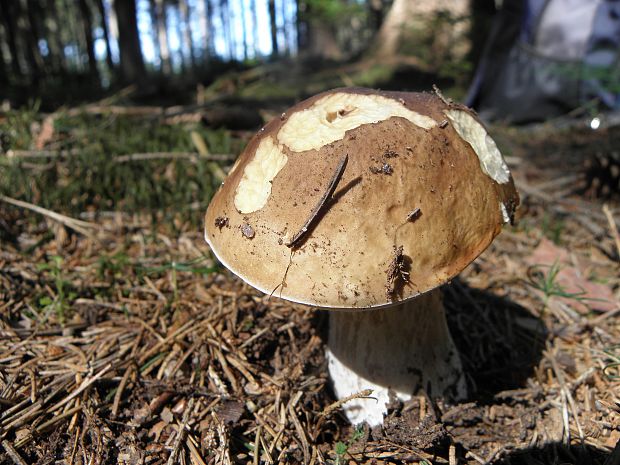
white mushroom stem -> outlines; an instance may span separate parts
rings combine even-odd
[[[466,395],[466,385],[459,356],[448,330],[440,290],[436,289],[423,295],[396,306],[383,309],[353,312],[330,311],[327,357],[330,375],[336,397],[340,400],[366,389],[373,389],[372,398],[356,398],[345,403],[343,408],[349,420],[354,424],[366,422],[371,426],[382,424],[390,391],[403,401],[407,401],[422,388],[432,397],[442,397],[451,400],[463,399]]]

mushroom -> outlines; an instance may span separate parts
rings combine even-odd
[[[468,393],[460,359],[447,327],[439,287],[458,274],[490,244],[505,223],[510,222],[519,200],[510,173],[494,141],[472,111],[430,93],[384,92],[359,88],[343,88],[316,95],[296,105],[262,128],[252,139],[213,198],[206,213],[205,238],[220,261],[241,278],[262,292],[303,304],[334,311],[330,313],[327,359],[333,390],[340,400],[371,388],[373,398],[355,398],[344,403],[344,410],[351,423],[368,422],[371,426],[381,424],[391,392],[405,402],[420,388],[434,396],[459,401]],[[219,219],[228,218],[228,227],[222,228]],[[251,226],[253,235],[244,233]]]

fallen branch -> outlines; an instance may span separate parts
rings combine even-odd
[[[8,150],[6,153],[6,157],[10,159],[27,159],[50,158],[65,158],[76,155],[80,153],[80,149],[71,149],[69,150]]]
[[[114,158],[114,163],[123,163],[137,161],[162,160],[165,159],[177,159],[188,160],[194,163],[202,160],[207,161],[232,161],[235,157],[231,154],[212,154],[204,155],[194,152],[155,152],[151,153],[137,153],[118,156]]]
[[[78,116],[83,114],[96,115],[109,114],[127,116],[137,116],[141,117],[146,116],[163,116],[167,110],[163,107],[159,106],[141,106],[119,105],[91,105],[70,109],[65,114],[71,117]]]
[[[7,454],[16,465],[26,465],[26,463],[16,450],[13,447],[9,442],[8,440],[3,440],[2,445],[5,450]]]
[[[374,391],[371,389],[366,389],[356,393],[352,394],[329,405],[319,414],[324,417],[334,410],[340,408],[344,404],[354,399],[363,398],[372,398],[371,395]]]
[[[620,235],[616,223],[614,219],[611,211],[608,205],[604,204],[602,208],[603,212],[605,215],[609,224],[611,234],[615,242],[617,252],[618,256],[618,260],[620,261]]]
[[[101,229],[101,226],[94,223],[91,223],[76,219],[44,208],[31,203],[14,199],[0,194],[0,201],[10,204],[14,206],[27,209],[36,212],[62,224],[67,227],[86,236],[91,237],[93,233]]]

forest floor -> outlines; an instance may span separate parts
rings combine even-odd
[[[449,325],[462,357],[471,393],[466,402],[450,405],[421,393],[405,404],[395,402],[381,428],[351,427],[337,407],[328,383],[325,357],[326,313],[262,295],[217,265],[203,239],[201,220],[213,190],[252,133],[246,129],[214,129],[204,124],[204,114],[195,109],[116,106],[112,100],[44,115],[32,111],[8,112],[0,116],[0,464],[187,463],[195,464],[264,463],[571,464],[616,465],[620,464],[620,253],[618,198],[598,198],[585,174],[584,161],[620,148],[620,126],[604,126],[595,131],[579,124],[566,128],[550,123],[529,129],[495,126],[491,129],[510,166],[523,201],[516,219],[474,263],[443,290]],[[283,110],[275,106],[260,114],[264,118]]]

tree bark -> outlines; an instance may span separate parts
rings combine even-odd
[[[113,41],[116,45],[117,51],[118,52],[120,47],[119,40],[119,27],[117,18],[116,11],[112,3],[108,13],[109,31],[111,42],[111,44]],[[115,64],[115,75],[120,78],[119,64]],[[120,60],[120,57],[117,58]]]
[[[244,60],[248,60],[248,55],[247,32],[247,27],[245,11],[244,1],[242,0],[240,1],[241,13],[242,37],[243,45],[243,54]]]
[[[323,59],[338,60],[342,58],[342,52],[339,46],[333,31],[326,22],[318,18],[311,18],[308,22],[308,38],[309,42],[307,47],[307,51],[310,56]]]
[[[75,2],[71,0],[65,0],[60,2],[62,4],[61,17],[63,18],[61,30],[62,40],[63,44],[69,45],[73,45],[76,47],[75,52],[67,55],[68,63],[73,66],[73,71],[83,72],[84,68],[80,53],[86,49],[85,41],[81,30],[78,23],[78,14],[75,7]]]
[[[330,22],[323,18],[320,12],[313,9],[311,3],[305,3],[303,12],[297,12],[305,20],[305,27],[306,43],[304,48],[299,50],[304,50],[304,54],[312,58],[334,60],[338,60],[342,58],[342,53],[334,32],[333,27]]]
[[[279,55],[279,50],[277,36],[277,28],[276,15],[275,0],[269,0],[268,7],[269,11],[270,25],[271,43],[272,47],[272,56],[276,56]]]
[[[110,34],[107,21],[107,17],[105,8],[103,0],[96,0],[101,19],[101,24],[103,36],[106,48],[106,63],[109,69],[113,71],[115,67],[112,55],[110,41]]]
[[[379,30],[383,21],[384,17],[382,0],[367,0],[368,18],[368,22],[372,32],[375,33]]]
[[[220,0],[220,18],[222,23],[223,29],[223,33],[228,56],[230,60],[234,59],[234,44],[233,37],[231,31],[231,14],[228,0]]]
[[[200,3],[198,15],[199,15],[200,37],[199,46],[198,48],[202,63],[204,63],[208,58],[208,45],[210,41],[209,21],[208,16],[209,12],[207,2],[205,1]]]
[[[0,50],[0,84],[5,85],[8,81],[7,62],[5,58],[3,50]],[[0,40],[2,38],[1,34],[0,36]]]
[[[114,7],[118,23],[120,60],[122,77],[125,82],[141,82],[145,80],[145,68],[139,38],[137,24],[135,0],[114,0]]]
[[[152,33],[151,37],[153,41],[154,52],[154,56],[160,59],[160,71],[161,69],[161,50],[159,45],[158,25],[157,7],[154,0],[149,0],[149,12],[151,23]]]
[[[297,49],[299,53],[304,53],[307,48],[309,44],[309,40],[308,33],[309,30],[307,18],[307,12],[308,6],[305,0],[296,0],[296,21],[297,43]]]
[[[214,9],[213,6],[213,0],[204,0],[205,5],[205,9],[207,33],[205,37],[206,45],[206,50],[207,58],[212,58],[215,54],[215,49],[214,42],[215,34],[213,22]]]
[[[187,61],[184,48],[185,48],[184,39],[183,25],[183,21],[179,7],[178,3],[176,6],[176,19],[177,17],[176,26],[176,34],[180,41],[177,53],[178,54],[181,71],[181,75],[185,76],[187,72]]]
[[[13,74],[17,77],[22,76],[22,67],[20,63],[20,57],[16,40],[17,35],[16,12],[14,7],[15,3],[11,0],[0,0],[0,4],[2,13],[1,17],[4,25],[10,56],[11,66]]]
[[[48,46],[50,53],[50,58],[52,63],[53,69],[61,75],[66,74],[66,59],[64,51],[63,43],[61,39],[60,28],[60,22],[58,17],[58,13],[55,0],[47,0],[46,5],[46,12],[45,27]]]
[[[28,40],[38,67],[40,71],[44,72],[48,62],[43,56],[39,47],[39,41],[45,37],[43,33],[44,27],[43,20],[45,12],[40,0],[32,0],[30,1],[24,1],[23,7],[27,12],[27,21],[26,25],[29,38]]]
[[[404,42],[408,40],[413,44],[423,44],[435,58],[441,60],[446,56],[457,59],[462,58],[468,53],[469,49],[467,38],[469,10],[469,0],[442,0],[426,1],[394,0],[375,38],[375,45],[374,51],[377,56],[392,56],[398,54]]]
[[[99,82],[99,74],[97,65],[97,61],[95,53],[95,46],[93,36],[92,17],[92,13],[86,0],[79,0],[79,6],[83,29],[83,33],[86,45],[86,50],[88,58],[89,70],[89,74]]]
[[[184,24],[183,25],[182,35],[185,51],[189,54],[192,72],[194,72],[196,67],[196,61],[194,48],[192,39],[191,35],[190,18],[189,5],[187,4],[187,0],[179,0],[179,5],[180,15]]]
[[[0,46],[0,84],[4,84],[8,82],[9,78],[8,67],[10,63],[10,57],[6,57],[4,51],[4,47]],[[0,43],[6,43],[6,32],[3,26],[2,22],[0,22]],[[2,17],[3,13],[2,5],[0,3],[0,17]]]
[[[32,84],[36,86],[40,80],[43,66],[43,62],[38,45],[39,33],[36,20],[33,14],[34,8],[28,6],[27,1],[23,0],[15,3],[20,5],[18,12],[18,29],[26,44],[25,50],[26,56],[30,70]]]
[[[172,70],[170,56],[170,51],[167,30],[167,17],[164,0],[151,0],[151,6],[155,21],[155,28],[157,32],[157,41],[159,50],[159,54],[161,62],[160,69],[163,74],[170,74]]]
[[[256,4],[256,0],[250,0],[250,7],[252,22],[252,31],[253,45],[252,49],[254,57],[258,57],[258,18]]]
[[[282,49],[285,56],[289,56],[291,52],[290,36],[289,29],[289,25],[287,20],[286,7],[287,2],[281,0],[281,7],[280,11],[282,23],[281,32],[282,30],[282,36],[284,41]]]

